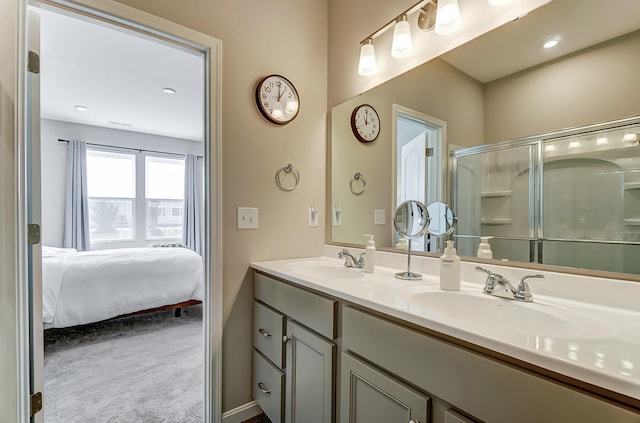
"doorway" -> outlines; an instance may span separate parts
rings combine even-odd
[[[394,209],[406,200],[417,200],[426,205],[438,201],[443,201],[444,181],[444,160],[446,148],[446,122],[400,105],[393,104],[394,146],[393,150],[395,157]],[[438,246],[433,239],[426,236],[412,241],[412,249],[416,251],[431,252],[438,252]]]
[[[204,422],[220,422],[221,391],[220,386],[220,353],[219,349],[222,328],[221,273],[221,223],[220,145],[219,132],[220,118],[219,113],[220,93],[219,89],[220,67],[220,42],[208,36],[158,19],[122,5],[101,3],[97,5],[89,0],[71,6],[65,2],[48,2],[33,4],[37,9],[84,16],[88,20],[94,20],[104,26],[114,25],[122,32],[129,32],[144,37],[148,37],[178,49],[182,48],[198,52],[202,58],[203,75],[202,104],[202,122],[200,130],[202,146],[202,178],[204,182],[204,198],[203,241],[204,273],[203,330],[204,355],[202,362],[204,384],[201,388],[204,401]],[[38,380],[42,380],[42,363],[36,359],[31,364],[31,371],[36,374],[31,391],[42,391],[42,386],[38,386]],[[32,321],[42,319],[42,310],[32,307]],[[42,282],[35,277],[32,282],[35,287]],[[42,421],[42,412],[35,415],[36,421]],[[38,345],[38,340],[32,338],[31,345]],[[40,336],[37,331],[33,331],[33,338]],[[27,101],[27,108],[35,106]],[[126,123],[114,121],[114,125]],[[42,230],[47,231],[45,223]],[[133,23],[134,16],[137,23]]]

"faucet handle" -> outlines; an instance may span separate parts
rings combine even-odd
[[[532,295],[528,283],[525,281],[528,279],[543,279],[546,277],[541,274],[534,274],[532,275],[526,275],[522,277],[515,293],[515,297],[522,300],[527,301],[532,301]]]
[[[487,278],[485,282],[485,286],[483,290],[485,294],[491,294],[495,285],[495,278],[496,276],[501,277],[500,275],[494,273],[487,269],[480,266],[476,266],[475,269],[477,271],[483,272],[487,274]]]

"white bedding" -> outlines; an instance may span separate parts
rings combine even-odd
[[[202,301],[204,296],[203,281],[203,262],[201,256],[187,248],[130,248],[77,252],[72,249],[66,249],[43,247],[43,317],[45,328],[74,326],[102,320],[133,312],[183,302],[193,299]]]

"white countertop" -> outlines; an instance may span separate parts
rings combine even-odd
[[[484,277],[469,269],[474,263],[463,263],[461,291],[440,291],[436,259],[418,256],[411,269],[424,274],[423,281],[404,281],[394,277],[396,272],[406,270],[399,266],[394,268],[377,266],[373,274],[342,267],[343,260],[327,257],[314,257],[297,259],[254,262],[250,267],[294,283],[464,341],[629,397],[640,401],[640,310],[611,306],[612,300],[589,288],[584,297],[604,299],[599,304],[567,298],[566,287],[561,286],[565,277],[575,279],[575,275],[548,274],[546,280],[551,278],[559,293],[558,297],[547,294],[554,290],[548,286],[538,289],[546,294],[537,293],[535,280],[530,284],[534,299],[534,303],[525,303],[492,297],[506,310],[499,315],[476,315],[460,309],[460,316],[447,309],[434,312],[434,308],[412,304],[412,294],[426,292],[430,295],[457,295],[482,305],[486,303],[488,296],[482,293]],[[640,284],[621,281],[617,293],[635,293],[635,302],[640,302]],[[329,273],[294,271],[302,266],[307,268],[330,269]],[[528,321],[538,328],[548,323],[549,327],[535,335],[536,329],[528,329]],[[378,252],[378,262],[395,262],[396,258],[384,258],[385,253]],[[617,289],[609,281],[602,284],[604,289]],[[530,320],[518,319],[529,312],[535,312]],[[489,266],[494,271],[500,271],[501,267]],[[336,252],[330,247],[324,254]],[[522,270],[520,276],[530,271]],[[506,273],[515,271],[511,267]]]

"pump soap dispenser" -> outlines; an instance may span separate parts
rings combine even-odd
[[[488,236],[484,237],[480,237],[481,241],[478,248],[477,253],[477,257],[480,258],[492,259],[493,257],[492,251],[490,246],[489,241],[492,237]]]
[[[440,288],[444,290],[460,290],[460,258],[457,254],[456,250],[454,247],[454,241],[448,240],[446,243],[446,247],[443,254],[440,259]]]
[[[373,273],[375,266],[375,258],[376,250],[375,243],[373,235],[366,234],[364,236],[369,238],[366,244],[365,253],[365,258],[364,271],[367,273]]]

